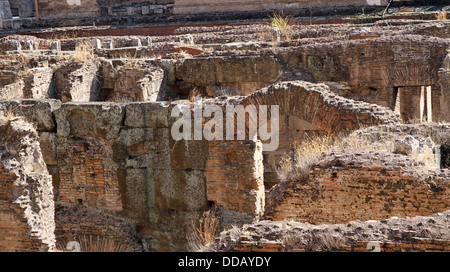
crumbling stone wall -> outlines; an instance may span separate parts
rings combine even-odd
[[[117,63],[120,61],[104,61],[102,64],[101,75],[102,73],[102,92],[100,95],[102,101],[123,102],[156,101],[161,99],[161,95],[160,93],[165,74],[163,69],[148,62],[142,61],[129,61],[125,63]]]
[[[281,54],[280,58],[290,66],[306,69],[312,73],[316,80],[325,81],[344,81],[349,85],[351,92],[344,95],[352,99],[360,100],[388,107],[394,110],[396,102],[395,88],[411,88],[416,91],[407,93],[403,99],[411,99],[399,102],[404,105],[416,106],[417,110],[420,102],[420,86],[428,86],[432,87],[432,111],[433,121],[444,121],[449,119],[446,113],[441,111],[441,107],[446,109],[449,102],[446,88],[439,87],[440,77],[440,70],[447,53],[448,41],[439,40],[440,46],[425,43],[417,36],[410,35],[394,39],[388,36],[372,37],[347,41],[338,41],[314,46],[308,45],[302,47],[300,51]],[[411,114],[415,116],[404,116],[404,121],[411,119],[420,119],[418,110]]]
[[[239,103],[246,105],[280,105],[279,133],[280,143],[278,149],[274,152],[264,152],[264,157],[265,184],[268,189],[278,182],[275,172],[275,166],[283,155],[287,152],[291,151],[296,144],[300,144],[306,138],[329,134],[350,132],[360,128],[380,124],[391,124],[400,122],[399,118],[392,111],[387,108],[363,102],[346,99],[337,95],[330,91],[329,87],[324,84],[317,84],[301,81],[295,81],[276,84],[240,99]],[[303,101],[299,105],[298,101]]]
[[[448,252],[450,248],[448,231],[449,211],[440,213],[428,216],[421,216],[401,218],[395,217],[383,220],[351,221],[343,224],[313,225],[306,223],[287,221],[261,221],[221,233],[220,237],[209,248],[214,251],[225,252],[294,252],[317,251],[367,252]]]
[[[255,208],[255,196],[250,195],[248,199],[240,199],[237,206],[227,206],[227,202],[220,201],[214,193],[208,194],[209,182],[213,183],[216,179],[216,172],[223,170],[211,166],[209,157],[215,149],[206,141],[186,141],[175,142],[170,136],[170,128],[174,119],[170,117],[170,109],[174,106],[167,103],[136,103],[126,104],[104,103],[90,103],[86,104],[64,104],[54,112],[58,129],[53,136],[47,135],[44,141],[49,154],[55,154],[55,158],[49,158],[49,162],[54,170],[54,176],[57,202],[62,206],[75,207],[81,206],[89,211],[97,210],[107,214],[112,218],[124,218],[132,224],[137,236],[144,240],[145,250],[158,251],[187,250],[188,243],[187,238],[192,229],[192,225],[201,213],[213,206],[223,208],[223,226],[252,221],[262,213],[263,200],[259,200],[260,206]],[[246,156],[239,169],[228,169],[228,175],[241,178],[238,183],[244,191],[248,188],[262,188],[262,178],[254,173],[255,162],[262,162],[254,156]],[[58,233],[63,233],[66,240],[76,237],[72,224],[68,224],[63,217],[59,217],[57,212],[57,225]],[[242,150],[256,151],[256,145],[237,141],[229,145],[224,143],[221,149],[230,153]],[[83,227],[77,232],[79,236],[94,232],[92,227],[98,224],[98,229],[109,228],[109,223],[92,223],[88,220],[83,225],[90,226],[90,231],[86,233]],[[240,213],[243,217],[242,221],[230,215]],[[216,186],[224,193],[232,188]],[[248,173],[249,177],[243,177],[238,173]]]
[[[176,80],[188,86],[181,86],[178,83],[178,88],[186,88],[191,89],[196,87],[204,91],[211,96],[230,95],[248,95],[275,82],[282,73],[281,66],[279,62],[274,58],[269,56],[255,56],[237,57],[229,56],[227,57],[210,57],[204,58],[200,57],[181,60],[176,63],[175,72]]]
[[[55,237],[54,232],[55,226],[54,213],[53,190],[51,177],[48,173],[38,143],[38,135],[35,129],[21,118],[0,119],[0,185],[2,189],[0,195],[0,251],[55,251]]]

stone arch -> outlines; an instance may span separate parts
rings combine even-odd
[[[276,172],[276,167],[282,156],[291,150],[293,145],[301,143],[304,139],[314,137],[318,135],[338,133],[347,133],[362,128],[381,124],[396,123],[400,122],[399,117],[388,108],[365,102],[344,98],[330,91],[328,86],[324,84],[318,84],[302,81],[291,81],[275,84],[270,86],[243,98],[239,102],[244,106],[255,105],[257,109],[259,105],[279,105],[279,143],[277,151],[264,151],[264,183],[267,190],[279,182]],[[247,120],[246,125],[248,136],[250,123],[258,122],[260,120]],[[271,120],[269,110],[267,120]]]
[[[279,105],[279,110],[280,114],[288,114],[293,115],[329,133],[358,130],[363,127],[373,126],[381,124],[399,123],[400,119],[395,113],[388,108],[373,104],[344,98],[332,93],[325,84],[317,84],[301,81],[290,81],[272,85],[242,99],[240,103],[245,106],[250,105]]]

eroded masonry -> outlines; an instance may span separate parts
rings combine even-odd
[[[94,31],[84,37],[72,37],[62,30],[53,36],[43,32],[32,35],[9,35],[0,39],[0,178],[0,251],[65,251],[70,241],[80,242],[82,251],[188,251],[199,245],[192,241],[200,217],[211,210],[217,223],[216,240],[201,249],[223,251],[309,251],[332,250],[350,251],[367,250],[366,243],[376,241],[385,251],[450,251],[449,213],[450,205],[450,22],[446,20],[383,20],[364,24],[292,24],[286,34],[264,22],[232,25],[180,26],[160,35],[113,35],[106,29]],[[264,151],[259,139],[211,141],[205,140],[173,140],[170,129],[177,119],[171,115],[172,109],[180,105],[194,110],[194,99],[200,97],[204,107],[214,104],[224,109],[228,105],[279,105],[279,145],[277,151]],[[291,160],[292,168],[280,170],[280,163],[294,154],[296,148],[328,135],[338,135],[343,143],[322,153],[310,160]],[[183,1],[174,1],[179,11],[189,13],[193,7],[183,8]]]

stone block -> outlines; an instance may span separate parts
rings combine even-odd
[[[128,14],[130,16],[135,15],[135,12],[133,7],[128,7],[126,8],[127,12],[127,16]]]
[[[35,124],[38,131],[54,131],[56,128],[56,124],[52,112],[57,109],[61,106],[61,102],[58,100],[29,100],[26,99],[22,100],[8,100],[0,102],[0,111],[8,112],[8,109],[12,109],[14,114],[19,116],[23,116],[29,122]]]
[[[171,110],[170,104],[167,102],[141,102],[137,103],[130,103],[125,106],[126,113],[125,116],[125,125],[131,127],[169,127],[170,110]]]
[[[142,46],[151,46],[152,44],[152,38],[148,36],[146,37],[142,40]]]
[[[32,40],[27,40],[26,43],[27,47],[26,49],[31,51],[36,49],[35,46],[34,41]]]
[[[11,27],[15,29],[18,29],[22,27],[22,21],[20,20],[12,20],[11,23],[12,24]]]
[[[132,46],[139,47],[141,47],[142,46],[141,39],[139,38],[132,38]]]
[[[142,6],[141,10],[142,14],[142,15],[146,15],[150,13],[150,11],[149,6]]]
[[[148,200],[147,185],[148,179],[151,174],[151,169],[126,169],[126,173],[125,192],[126,204],[124,208],[128,215],[130,219],[134,220],[138,222],[143,222],[147,221],[147,212],[148,214],[147,205]]]
[[[103,43],[103,48],[108,49],[112,49],[114,48],[113,41],[111,38],[106,39]]]
[[[71,136],[82,137],[96,137],[106,139],[114,139],[120,136],[119,135],[124,114],[124,109],[121,104],[111,103],[92,102],[87,104],[79,103],[67,103],[62,105],[59,109],[54,112],[58,129],[57,133],[58,137],[67,137]]]
[[[208,204],[206,197],[206,193],[204,172],[200,170],[193,170],[163,169],[154,169],[151,178],[149,189],[150,193],[149,192],[150,207],[156,207],[159,209],[184,210],[203,210],[207,208]]]

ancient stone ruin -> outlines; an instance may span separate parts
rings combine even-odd
[[[372,251],[375,246],[381,251],[450,251],[450,22],[445,15],[450,6],[440,5],[441,12],[416,13],[425,7],[397,4],[386,10],[387,1],[248,1],[241,5],[234,5],[229,1],[120,1],[40,1],[37,9],[32,1],[11,1],[0,1],[0,98],[0,251],[72,251],[258,251]],[[232,129],[232,139],[196,138],[196,114],[214,109],[214,115],[200,115],[200,129],[230,108],[258,109],[259,114],[243,113],[244,138],[239,137],[240,122],[223,124],[223,132]],[[191,115],[193,122],[181,139],[173,137],[181,113]],[[267,149],[269,139],[252,132],[253,125],[262,125],[278,137],[276,149]],[[286,23],[286,27],[274,24],[275,14]],[[222,132],[221,124],[215,123],[214,132]],[[260,113],[267,105],[270,109],[265,117]]]

